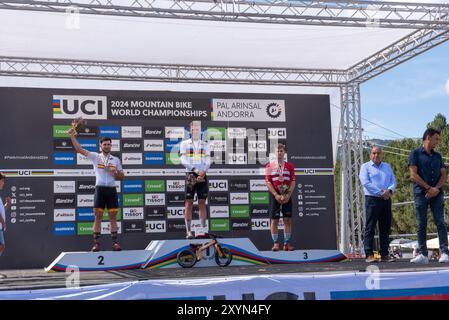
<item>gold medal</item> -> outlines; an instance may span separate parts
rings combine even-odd
[[[109,159],[109,155],[106,156],[106,157],[102,154],[100,154],[100,157],[102,161],[104,167],[104,171],[107,172],[111,171],[110,170],[109,166],[108,165]]]
[[[192,141],[192,142],[194,150],[194,161],[196,162],[200,162],[201,160],[201,154],[200,141],[198,141],[198,145],[197,146],[193,140]]]

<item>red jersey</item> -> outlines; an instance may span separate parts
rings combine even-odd
[[[295,176],[294,167],[291,163],[284,161],[283,164],[283,171],[282,166],[278,166],[277,160],[266,164],[265,177],[266,182],[271,182],[275,189],[280,192],[279,187],[281,184],[289,186],[291,181],[295,181]],[[282,178],[281,175],[281,170],[282,172]]]

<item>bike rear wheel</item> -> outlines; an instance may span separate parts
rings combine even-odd
[[[223,247],[219,247],[222,253],[221,257],[218,250],[216,250],[215,256],[215,260],[218,266],[223,267],[227,266],[231,263],[232,259],[232,254],[230,249]]]
[[[186,249],[179,252],[178,251],[177,257],[177,261],[180,266],[184,268],[190,268],[194,266],[196,264],[197,260],[196,253],[191,250]]]

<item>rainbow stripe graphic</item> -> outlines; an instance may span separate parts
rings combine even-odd
[[[53,113],[54,115],[58,115],[62,114],[61,109],[61,103],[60,99],[53,99],[52,102]]]

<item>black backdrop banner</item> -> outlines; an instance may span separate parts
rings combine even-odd
[[[260,250],[270,250],[272,243],[269,229],[268,192],[264,182],[264,168],[267,161],[274,159],[274,146],[279,142],[287,144],[287,159],[295,166],[296,186],[293,196],[292,245],[302,249],[337,249],[330,107],[329,95],[177,92],[9,88],[0,88],[0,103],[2,110],[0,169],[7,174],[7,183],[0,193],[3,199],[10,195],[13,203],[6,215],[7,229],[5,233],[6,249],[0,260],[0,268],[34,268],[48,266],[61,252],[89,250],[92,244],[94,173],[90,162],[75,152],[67,133],[72,119],[81,116],[87,120],[87,126],[77,136],[84,149],[91,151],[99,151],[99,138],[107,136],[113,140],[112,153],[122,159],[126,179],[116,184],[119,192],[119,239],[124,249],[144,249],[151,240],[180,239],[185,238],[184,213],[184,171],[178,153],[180,141],[189,137],[189,123],[193,120],[201,120],[204,139],[208,140],[212,151],[213,163],[208,173],[210,189],[207,205],[209,230],[224,237],[250,238]],[[104,214],[102,226],[102,248],[108,250],[110,244],[108,215]],[[194,206],[194,229],[198,224],[198,207]]]

